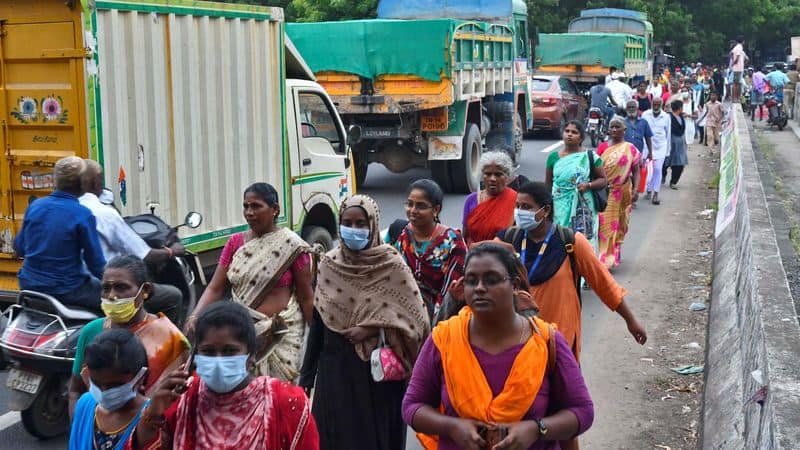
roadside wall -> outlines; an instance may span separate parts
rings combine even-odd
[[[779,252],[756,163],[746,122],[740,105],[735,105],[731,114],[732,120],[724,132],[720,162],[720,184],[714,260],[714,274],[708,326],[702,437],[702,449],[800,449],[800,326]]]

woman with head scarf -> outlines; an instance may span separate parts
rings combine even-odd
[[[401,405],[406,386],[405,378],[409,376],[421,346],[429,331],[429,319],[413,274],[396,249],[380,242],[379,211],[376,203],[371,197],[356,195],[345,201],[340,208],[340,234],[343,244],[322,257],[318,269],[314,316],[299,384],[308,390],[315,386],[313,412],[318,424],[321,447],[328,449],[348,449],[401,450],[405,448],[406,429],[401,416]],[[405,375],[394,381],[375,381],[370,362],[371,352],[385,345],[397,357]]]

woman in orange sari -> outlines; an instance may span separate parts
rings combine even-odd
[[[496,243],[482,243],[472,249],[467,257],[463,285],[467,305],[458,315],[438,324],[424,345],[418,358],[403,403],[402,413],[405,422],[424,435],[420,437],[426,449],[453,450],[459,449],[506,448],[538,450],[560,448],[558,442],[585,432],[592,424],[594,416],[593,404],[575,358],[564,338],[547,323],[537,318],[526,318],[515,311],[514,296],[520,285],[515,255]]]
[[[513,216],[516,199],[516,192],[507,185],[513,169],[513,163],[510,157],[504,152],[487,152],[482,155],[479,164],[482,175],[483,189],[468,196],[465,202],[463,214],[463,235],[467,245],[493,239],[497,232],[513,225]]]
[[[608,269],[612,269],[620,264],[621,258],[621,250],[628,228],[633,205],[638,199],[638,190],[634,188],[638,183],[641,155],[638,149],[632,144],[623,140],[627,127],[625,121],[619,118],[613,118],[609,128],[610,141],[602,143],[597,149],[597,154],[601,156],[604,163],[604,168],[609,184],[609,193],[607,206],[604,212],[599,213],[599,230],[598,234],[599,252],[599,259]]]

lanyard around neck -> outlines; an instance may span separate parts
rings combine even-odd
[[[550,239],[554,233],[555,229],[555,224],[552,224],[544,241],[541,246],[537,256],[531,268],[527,273],[530,280],[538,267],[545,252]],[[525,264],[527,252],[527,248],[528,234],[527,230],[524,231],[523,240],[521,246],[521,257],[523,264]]]

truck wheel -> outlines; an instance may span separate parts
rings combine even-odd
[[[566,118],[562,116],[559,122],[559,124],[556,128],[552,130],[552,137],[555,139],[559,140],[563,139],[563,132],[566,125]]]
[[[479,128],[474,124],[468,122],[463,139],[463,146],[461,159],[456,161],[451,161],[450,170],[453,187],[453,192],[464,193],[470,193],[478,190],[480,184],[479,161],[481,154],[481,138]]]
[[[333,249],[333,239],[330,233],[325,228],[318,226],[309,226],[303,229],[302,236],[307,243],[313,247],[316,243],[322,246],[325,252]]]
[[[367,160],[366,155],[361,155],[357,153],[353,155],[354,163],[354,168],[356,180],[356,185],[358,189],[365,185],[365,182],[367,175],[369,163]]]
[[[453,187],[451,179],[448,161],[431,161],[431,177],[445,192],[449,192],[453,191]]]
[[[514,161],[515,165],[521,164],[521,160],[524,142],[524,132],[525,124],[523,124],[521,116],[519,112],[516,112],[514,118],[514,136],[513,134],[514,142]]]
[[[30,406],[21,412],[21,418],[24,428],[32,435],[41,439],[50,439],[68,432],[69,424],[66,377],[61,381],[54,377],[48,377],[42,381],[44,385]]]

